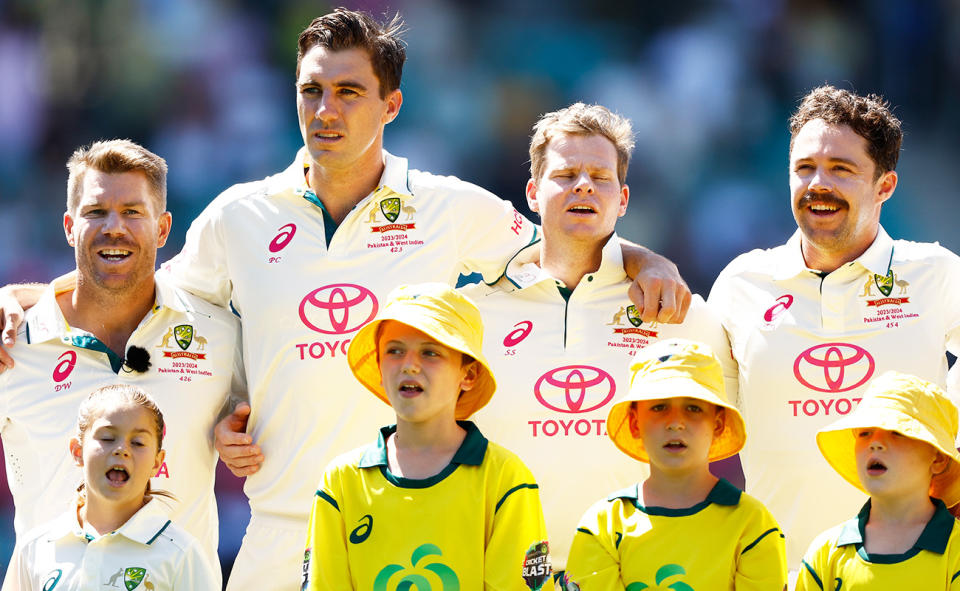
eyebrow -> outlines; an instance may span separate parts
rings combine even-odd
[[[854,167],[861,167],[862,165],[852,160],[846,158],[836,157],[832,157],[828,159],[828,162],[833,163],[839,163],[848,165]],[[811,161],[815,158],[809,157],[805,157],[799,158],[794,161],[795,162]]]
[[[345,80],[338,80],[332,83],[333,88],[351,88],[365,91],[368,90],[367,85],[355,80],[347,79]],[[303,81],[297,81],[297,87],[302,88],[306,86],[322,86],[321,82],[311,78]]]

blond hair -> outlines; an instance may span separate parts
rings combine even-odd
[[[87,170],[92,169],[105,173],[139,172],[145,175],[150,189],[155,198],[158,209],[157,214],[166,211],[166,185],[167,165],[164,159],[136,143],[125,139],[115,139],[94,142],[89,146],[78,148],[72,155],[66,165],[69,172],[68,181],[67,210],[74,213],[81,197],[84,177]]]
[[[552,139],[562,134],[583,135],[601,135],[612,142],[617,152],[617,169],[618,179],[621,185],[625,183],[630,157],[635,144],[631,124],[629,120],[600,105],[586,105],[580,101],[565,108],[542,115],[534,126],[529,151],[531,166],[531,176],[534,181],[538,181],[543,172],[546,147]]]
[[[156,403],[148,393],[139,387],[127,384],[116,384],[99,388],[90,393],[86,399],[81,403],[78,413],[76,436],[82,447],[87,431],[92,423],[100,416],[108,410],[126,404],[142,407],[151,413],[154,423],[154,431],[157,441],[157,453],[162,449],[163,437],[165,427],[163,415]],[[172,493],[161,490],[152,490],[149,479],[144,493],[144,497],[159,496],[175,499]],[[82,481],[77,489],[79,507],[85,503],[85,485]]]

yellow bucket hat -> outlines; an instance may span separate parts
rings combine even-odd
[[[938,386],[913,376],[891,371],[874,379],[868,387],[860,403],[853,412],[820,430],[816,437],[818,446],[825,459],[841,476],[861,491],[868,494],[859,479],[855,456],[855,439],[852,429],[877,428],[897,432],[907,437],[927,443],[949,458],[947,468],[932,478],[929,495],[942,500],[949,508],[960,501],[960,457],[954,444],[958,428],[958,409]]]
[[[483,326],[479,310],[470,299],[441,282],[399,286],[388,295],[386,302],[373,321],[364,326],[351,341],[347,354],[349,366],[357,379],[369,390],[386,403],[390,404],[382,385],[377,353],[377,338],[379,325],[386,320],[394,320],[420,330],[444,345],[474,358],[481,365],[480,374],[473,388],[462,393],[456,405],[456,420],[464,420],[488,403],[496,389],[496,383],[489,365],[482,353]]]
[[[642,440],[633,436],[629,424],[629,410],[632,402],[681,397],[689,397],[704,401],[725,409],[725,426],[723,432],[712,441],[707,461],[715,461],[734,455],[743,448],[746,438],[744,419],[738,409],[726,400],[723,371],[719,361],[707,345],[683,339],[668,339],[649,346],[639,351],[630,366],[631,375],[629,392],[610,408],[607,421],[607,433],[617,447],[626,454],[638,460],[649,463],[649,458]]]

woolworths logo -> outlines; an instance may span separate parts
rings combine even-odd
[[[635,582],[631,583],[626,587],[626,591],[641,591],[645,590],[654,591],[665,591],[669,590],[678,591],[695,591],[693,587],[678,579],[681,575],[685,575],[686,571],[680,565],[674,564],[668,564],[659,568],[655,575],[656,586],[651,586],[647,583],[643,582]]]
[[[374,581],[373,591],[452,591],[460,591],[460,584],[455,572],[448,566],[441,561],[442,553],[438,547],[432,544],[423,544],[414,550],[411,556],[411,567],[395,564],[390,564],[384,567],[377,575]]]

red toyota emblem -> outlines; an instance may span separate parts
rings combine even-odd
[[[66,379],[70,374],[75,366],[77,359],[77,355],[73,350],[65,352],[58,357],[59,362],[55,367],[52,374],[54,380],[59,383]]]
[[[291,223],[278,228],[279,233],[274,238],[269,245],[270,252],[275,253],[280,251],[288,245],[295,235],[297,228],[295,224]]]
[[[777,298],[776,303],[765,312],[763,317],[766,322],[772,322],[791,306],[793,302],[794,297],[788,294]]]
[[[616,385],[611,375],[599,368],[583,365],[570,365],[553,369],[543,374],[534,385],[534,393],[538,401],[544,406],[554,411],[566,413],[586,413],[602,407],[614,397],[616,390]]]
[[[796,359],[794,365],[794,374],[797,380],[806,387],[820,392],[837,393],[852,390],[866,383],[872,376],[875,370],[875,361],[867,349],[848,343],[826,343],[804,350]]]
[[[368,289],[362,286],[351,284],[332,284],[313,290],[302,299],[299,309],[300,317],[303,323],[312,330],[326,334],[346,334],[356,331],[373,319],[378,311],[378,303],[374,294]]]

